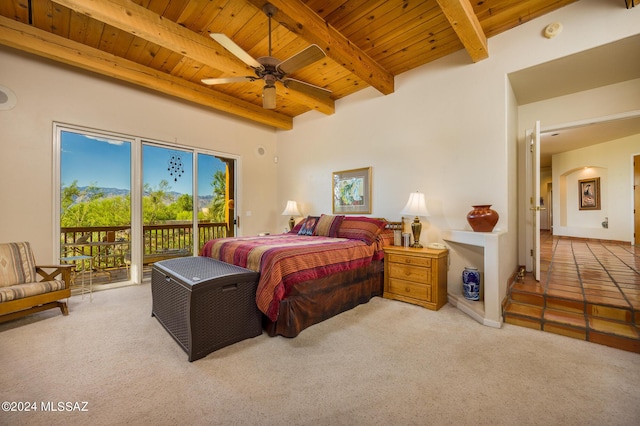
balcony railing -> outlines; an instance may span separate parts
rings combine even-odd
[[[126,266],[130,259],[130,247],[131,237],[130,226],[105,226],[101,227],[61,227],[61,256],[65,257],[82,255],[90,257],[96,270],[106,270],[122,268]],[[160,225],[143,225],[143,240],[144,266],[162,260],[176,257],[193,255],[194,229],[190,222],[176,222]],[[198,224],[198,251],[208,241],[215,238],[222,238],[228,235],[227,223],[215,223],[203,222]],[[88,268],[89,264],[83,265],[83,269]]]

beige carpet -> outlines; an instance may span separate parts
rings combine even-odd
[[[379,298],[308,329],[294,339],[261,336],[229,346],[193,363],[151,314],[150,285],[142,285],[94,293],[93,302],[73,296],[68,317],[51,310],[0,326],[0,401],[35,402],[38,412],[0,412],[0,425],[108,424],[113,425],[243,424],[348,425],[370,424],[497,425],[640,425],[640,355],[507,324],[500,330],[484,327],[449,305],[436,312],[394,301]],[[86,403],[86,412],[42,412],[43,405],[57,407],[57,402]]]

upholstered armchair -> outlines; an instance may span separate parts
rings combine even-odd
[[[16,243],[0,243],[0,322],[3,322],[48,309],[59,307],[63,315],[69,315],[66,302],[60,300],[70,297],[70,282],[72,265],[36,265],[34,255],[28,242],[18,242]]]

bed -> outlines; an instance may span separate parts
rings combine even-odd
[[[393,243],[393,230],[400,227],[400,223],[390,223],[383,219],[334,215],[308,216],[288,234],[214,239],[205,243],[200,255],[209,257],[250,269],[260,273],[255,303],[263,314],[265,331],[271,336],[295,337],[306,328],[370,300],[374,296],[383,295],[383,247]]]

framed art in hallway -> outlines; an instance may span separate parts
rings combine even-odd
[[[371,214],[371,167],[365,168],[333,172],[332,181],[332,195],[333,199],[332,206],[332,210],[334,214]]]
[[[583,179],[578,181],[579,185],[579,210],[600,210],[600,177],[595,177],[597,178]]]

